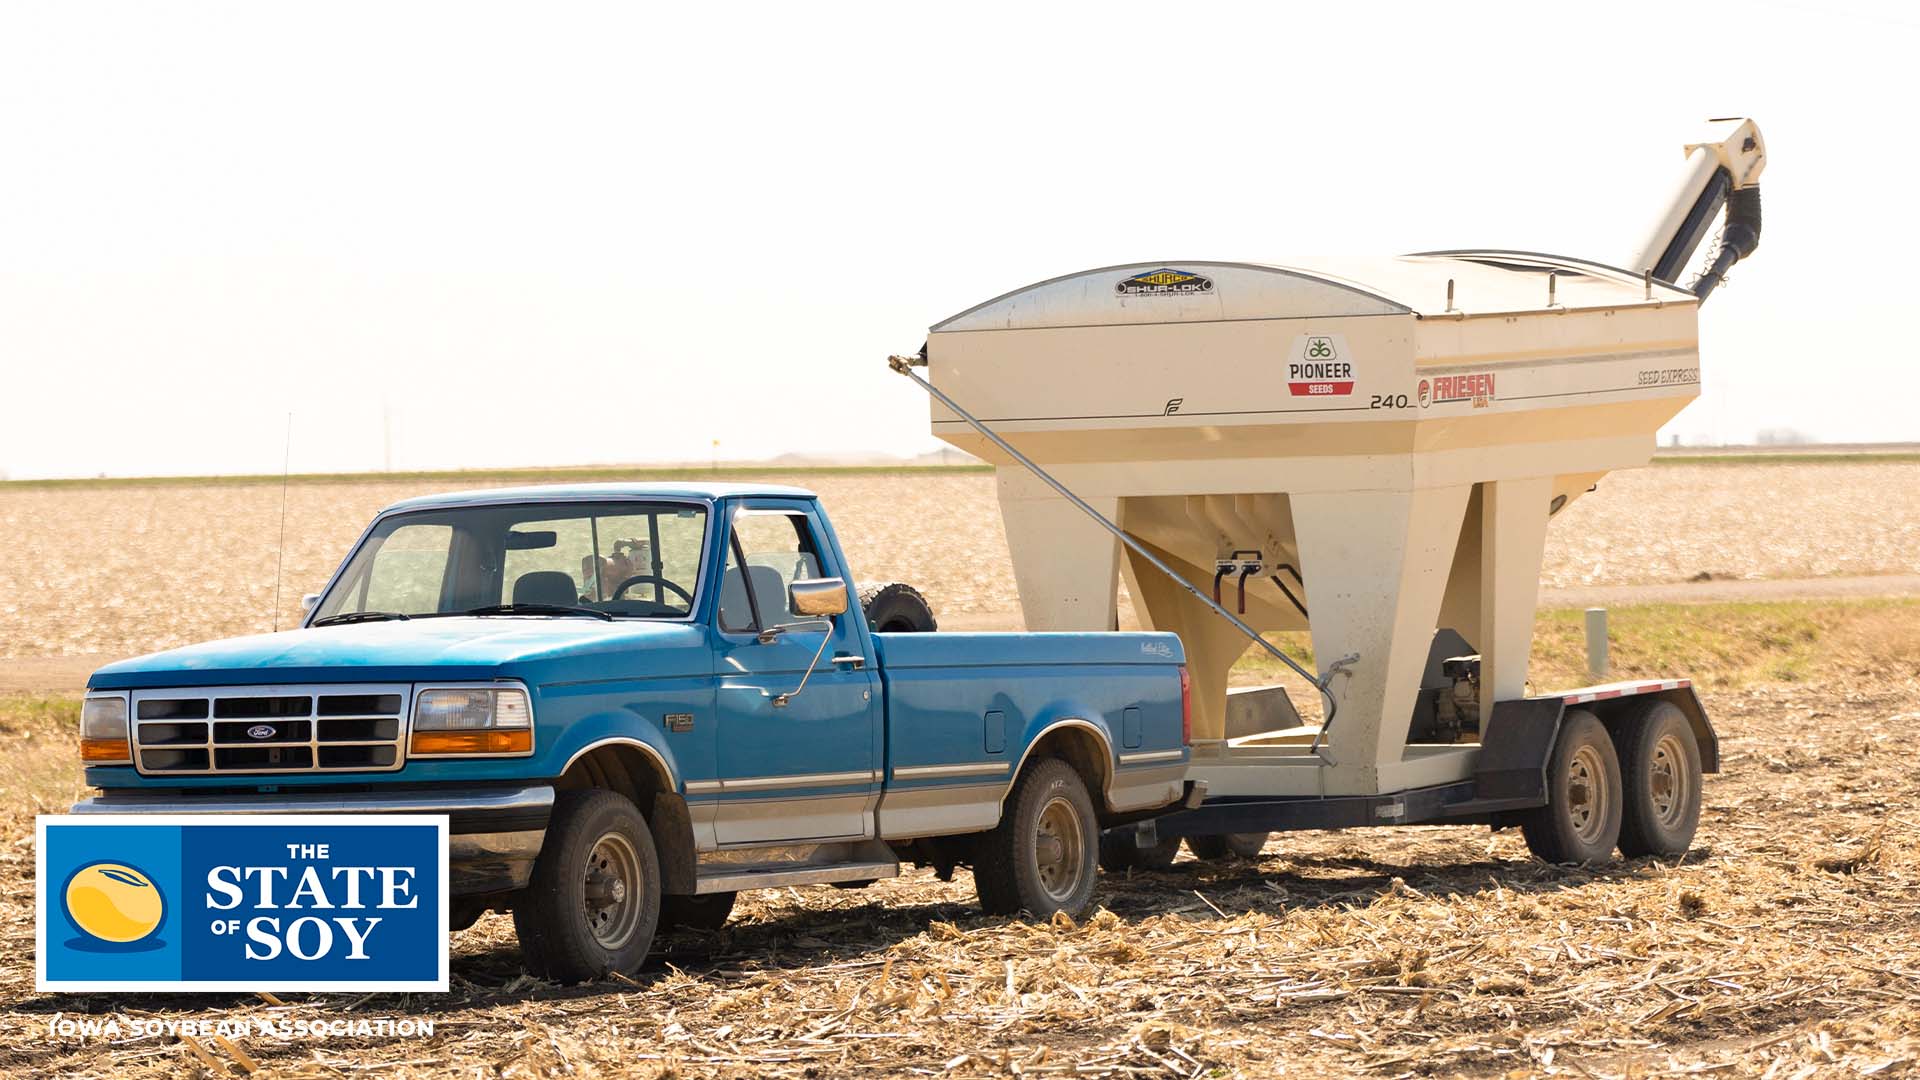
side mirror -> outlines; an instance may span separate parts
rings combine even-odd
[[[303,615],[310,615],[320,602],[321,594],[315,593],[302,595],[300,603]]]
[[[846,583],[839,577],[793,581],[789,588],[789,608],[795,615],[803,617],[829,617],[841,615],[848,610],[848,595]]]

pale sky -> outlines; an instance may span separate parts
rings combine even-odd
[[[1920,150],[1910,132],[1920,14],[1910,3],[1252,5],[1174,3],[875,5],[65,3],[0,4],[0,471],[13,477],[278,472],[289,411],[294,471],[380,469],[389,409],[397,469],[683,460],[760,458],[789,451],[917,453],[934,448],[921,392],[884,369],[887,353],[917,349],[929,324],[1011,288],[1078,269],[1133,261],[1246,260],[1489,245],[1622,262],[1682,170],[1681,145],[1707,116],[1752,115],[1768,137],[1763,243],[1702,313],[1705,392],[1670,428],[1689,440],[1743,442],[1772,426],[1844,441],[1920,440],[1920,351],[1908,331]]]

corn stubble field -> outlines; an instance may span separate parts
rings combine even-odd
[[[1276,836],[1258,859],[1206,864],[1183,856],[1170,872],[1106,877],[1087,920],[1038,923],[978,915],[965,871],[947,884],[920,870],[855,892],[822,888],[747,896],[719,935],[674,938],[638,977],[560,988],[522,975],[509,918],[492,914],[456,938],[450,995],[42,996],[32,992],[32,818],[79,798],[71,698],[0,698],[0,905],[0,1074],[66,1076],[707,1076],[1716,1076],[1920,1076],[1920,778],[1910,746],[1920,725],[1920,606],[1911,601],[1631,608],[1616,613],[1617,654],[1630,673],[1686,663],[1722,736],[1723,774],[1709,779],[1700,834],[1689,856],[1570,870],[1531,862],[1517,834],[1468,827]],[[19,556],[0,567],[0,646],[15,656],[128,652],[266,627],[277,488],[0,489],[0,515]],[[1546,573],[1549,584],[1629,584],[1722,575],[1773,577],[1915,571],[1919,466],[1672,466],[1616,476],[1554,524]],[[943,613],[1001,614],[1015,610],[989,476],[952,474],[917,478],[816,476],[861,575],[918,582]],[[78,1014],[131,1017],[433,1017],[432,1038],[73,1041],[47,1037],[50,1019]],[[419,489],[370,484],[293,487],[287,563],[290,594],[315,588],[375,507]],[[1577,671],[1572,620],[1543,618],[1535,672]]]
[[[0,658],[86,654],[124,656],[218,636],[265,632],[272,626],[282,504],[279,484],[61,488],[0,484],[0,532],[8,538],[9,554],[0,564]],[[1747,465],[1669,465],[1614,474],[1558,517],[1549,533],[1542,583],[1549,588],[1684,581],[1705,573],[1717,578],[1792,578],[1920,572],[1920,463]],[[809,487],[821,494],[860,581],[904,580],[922,589],[940,616],[977,625],[1018,624],[1018,607],[991,474],[983,473],[766,476]],[[371,482],[294,484],[289,490],[279,624],[297,620],[299,595],[320,589],[373,514],[393,501],[424,493],[482,486],[482,482]]]

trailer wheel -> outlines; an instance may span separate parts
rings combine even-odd
[[[656,850],[645,819],[625,796],[601,788],[561,791],[556,798],[545,841],[523,899],[517,903],[512,914],[527,968],[539,976],[561,982],[579,982],[640,968],[655,936],[661,906],[660,877]]]
[[[1163,837],[1155,846],[1142,848],[1136,844],[1131,828],[1123,828],[1102,833],[1099,844],[1099,865],[1108,872],[1121,873],[1133,870],[1146,871],[1163,871],[1169,869],[1176,857],[1181,843],[1180,836]]]
[[[720,929],[727,921],[735,904],[737,892],[721,892],[695,895],[667,895],[662,897],[658,926],[661,933],[679,929],[712,932]]]
[[[1623,777],[1624,809],[1619,848],[1626,857],[1682,855],[1688,850],[1698,825],[1702,796],[1702,774],[1698,740],[1685,714],[1671,702],[1659,701],[1616,726],[1613,735]]]
[[[997,828],[979,836],[973,867],[976,889],[984,910],[991,914],[1012,914],[1023,910],[1043,918],[1062,911],[1075,917],[1085,908],[1095,886],[1099,831],[1091,799],[1079,774],[1064,760],[1050,758],[1033,764],[1017,779]]]
[[[861,608],[873,632],[934,632],[937,628],[937,623],[927,601],[919,591],[903,583],[889,582],[869,586],[860,590],[859,597]]]
[[[1620,837],[1624,798],[1619,760],[1606,729],[1592,713],[1578,709],[1565,714],[1552,753],[1547,774],[1548,804],[1526,813],[1521,824],[1528,847],[1541,860],[1552,863],[1594,863],[1608,859]]]
[[[1203,836],[1191,836],[1187,838],[1187,845],[1197,858],[1209,861],[1222,861],[1231,857],[1246,858],[1256,858],[1263,849],[1269,837],[1269,833],[1259,832],[1255,833],[1237,833]]]

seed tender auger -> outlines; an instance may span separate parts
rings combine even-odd
[[[1116,582],[1123,577],[1144,625],[1182,638],[1192,681],[1192,779],[1206,786],[1200,806],[1109,832],[1104,852],[1110,865],[1168,860],[1182,836],[1207,853],[1282,829],[1425,823],[1521,825],[1534,852],[1555,862],[1686,851],[1698,821],[1702,772],[1718,771],[1717,739],[1687,679],[1624,683],[1528,696],[1527,671],[1548,522],[1613,469],[1647,464],[1659,429],[1699,393],[1698,312],[1707,295],[1758,242],[1764,143],[1752,120],[1726,119],[1686,146],[1685,179],[1644,241],[1618,264],[1525,251],[1465,249],[1386,257],[1299,258],[1282,262],[1150,261],[1078,272],[1008,292],[934,325],[920,354],[891,363],[933,393],[932,432],[993,463],[1024,616],[1029,630],[1102,631],[1116,627]],[[1304,723],[1283,687],[1228,689],[1228,672],[1252,642],[1293,667],[1321,695],[1320,722]],[[1259,634],[1309,630],[1313,660],[1300,664]],[[1691,281],[1680,282],[1714,224],[1723,226]]]

